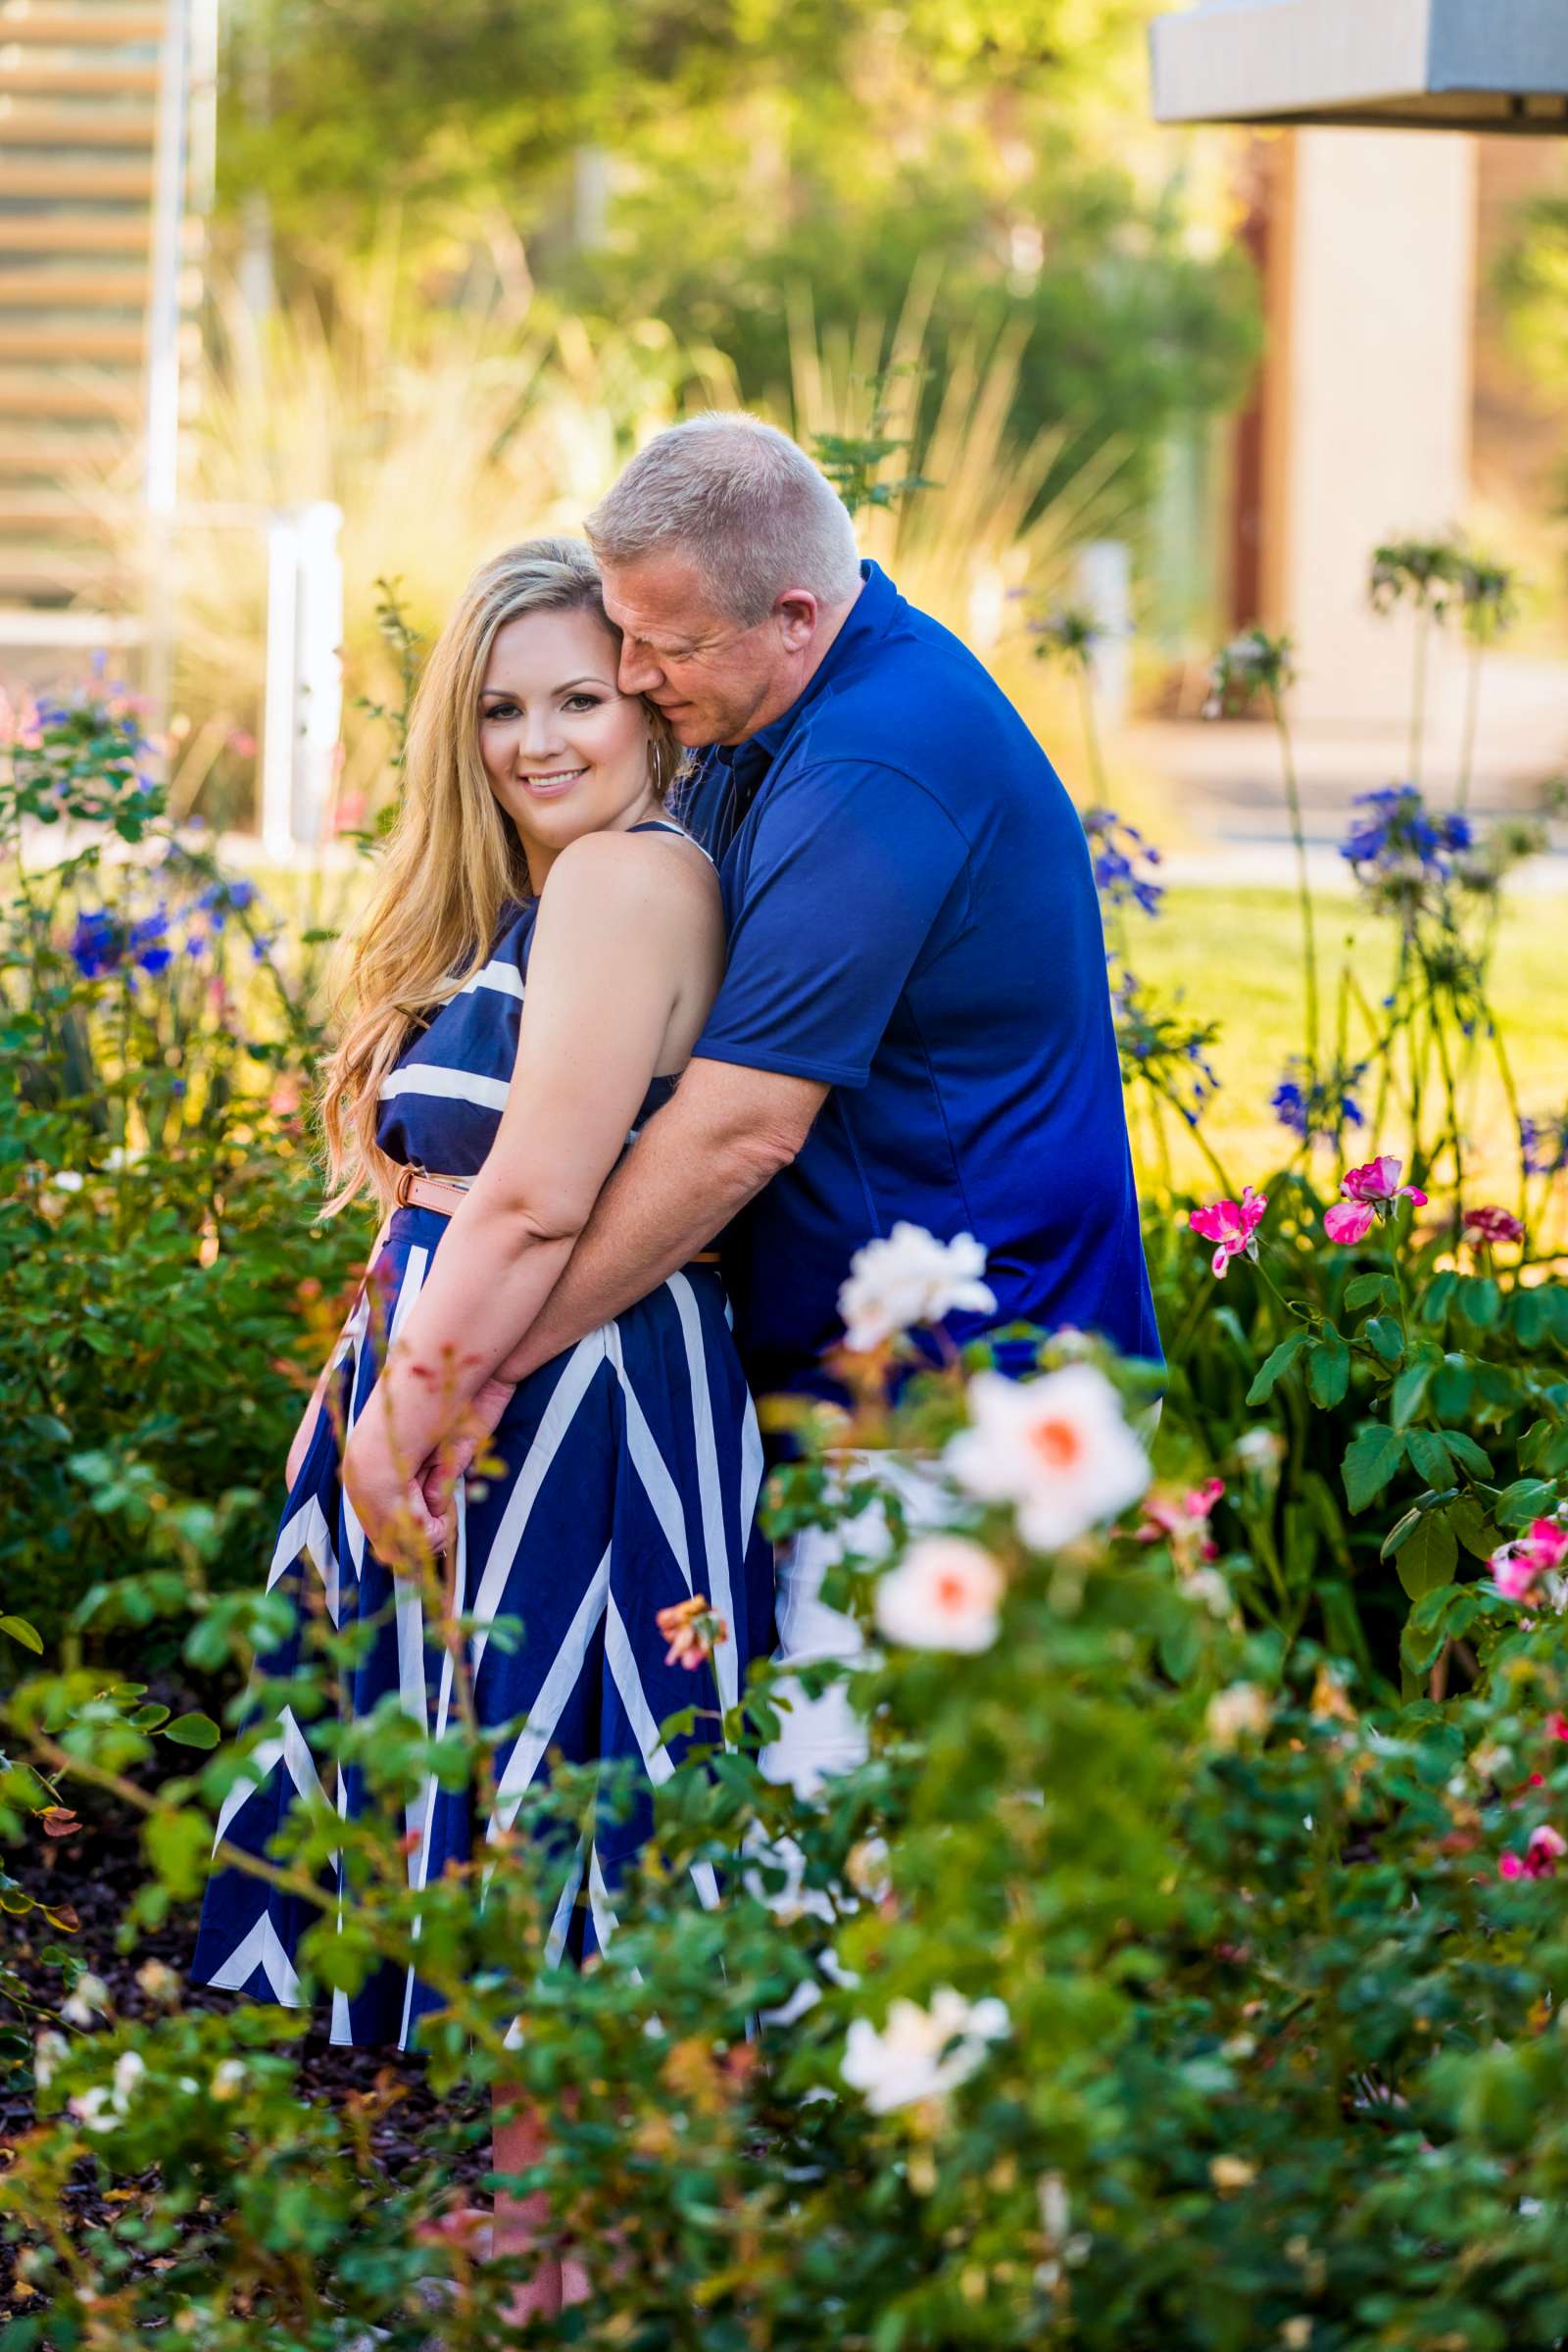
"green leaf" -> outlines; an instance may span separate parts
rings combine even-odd
[[[1521,1346],[1531,1349],[1539,1345],[1546,1329],[1547,1312],[1540,1291],[1520,1290],[1513,1294],[1508,1302],[1508,1320]]]
[[[185,1899],[195,1894],[202,1885],[212,1841],[211,1828],[205,1816],[194,1810],[162,1810],[149,1816],[143,1832],[147,1853],[164,1884],[176,1898]]]
[[[1342,1468],[1348,1506],[1354,1514],[1363,1510],[1388,1484],[1404,1459],[1406,1444],[1403,1434],[1381,1424],[1372,1424],[1353,1440],[1343,1457]]]
[[[1441,1436],[1429,1430],[1412,1431],[1407,1438],[1408,1456],[1417,1473],[1432,1487],[1445,1488],[1454,1483],[1453,1461]]]
[[[1348,1283],[1344,1296],[1345,1305],[1351,1310],[1374,1301],[1396,1300],[1396,1287],[1386,1273],[1379,1272],[1358,1274]]]
[[[28,1620],[19,1615],[8,1614],[0,1617],[0,1631],[31,1651],[41,1654],[44,1646],[41,1636]]]
[[[1419,1506],[1412,1506],[1392,1527],[1380,1546],[1380,1558],[1386,1559],[1398,1549],[1408,1539],[1418,1525],[1423,1515]]]
[[[1461,1314],[1477,1329],[1491,1329],[1498,1322],[1501,1312],[1501,1294],[1495,1281],[1491,1276],[1464,1276],[1457,1284],[1457,1301]]]
[[[1334,1327],[1328,1325],[1323,1340],[1313,1347],[1308,1360],[1306,1377],[1308,1390],[1314,1401],[1324,1408],[1332,1408],[1343,1401],[1348,1392],[1350,1360],[1348,1347]]]
[[[1275,1347],[1258,1370],[1248,1392],[1246,1401],[1250,1406],[1263,1402],[1312,1336],[1303,1328],[1293,1331]]]
[[[1462,1354],[1448,1353],[1438,1370],[1431,1391],[1434,1407],[1446,1422],[1458,1419],[1470,1410],[1475,1382],[1469,1360]]]
[[[1472,1495],[1461,1495],[1450,1508],[1448,1517],[1458,1539],[1468,1552],[1480,1560],[1489,1560],[1502,1540],[1500,1533]]]
[[[1526,1526],[1534,1519],[1544,1515],[1554,1509],[1557,1497],[1555,1482],[1537,1479],[1521,1479],[1510,1484],[1497,1497],[1494,1514],[1501,1526],[1516,1529]]]
[[[1445,1429],[1441,1434],[1447,1450],[1462,1467],[1478,1478],[1491,1478],[1493,1466],[1490,1457],[1479,1444],[1464,1432]]]
[[[200,1749],[213,1749],[219,1744],[220,1733],[217,1724],[204,1713],[194,1712],[178,1717],[165,1727],[164,1737],[178,1743]]]
[[[1439,1587],[1420,1597],[1411,1610],[1401,1634],[1399,1648],[1400,1661],[1406,1672],[1417,1678],[1426,1678],[1446,1645],[1448,1636],[1440,1620],[1444,1588]]]
[[[1404,1592],[1413,1601],[1449,1582],[1458,1553],[1455,1538],[1445,1514],[1425,1513],[1396,1554],[1396,1569]]]
[[[1422,1408],[1437,1367],[1429,1361],[1412,1365],[1400,1373],[1395,1381],[1392,1396],[1391,1417],[1395,1428],[1404,1429]]]
[[[1384,1361],[1392,1365],[1401,1361],[1404,1351],[1404,1339],[1398,1324],[1389,1317],[1381,1315],[1372,1319],[1364,1326],[1362,1335]]]
[[[1441,1327],[1446,1318],[1458,1279],[1453,1271],[1446,1271],[1435,1277],[1420,1301],[1419,1312],[1421,1320],[1433,1328]]]

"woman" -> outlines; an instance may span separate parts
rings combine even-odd
[[[388,1212],[361,1298],[300,1425],[270,1580],[298,1597],[295,1634],[261,1671],[290,1673],[318,1574],[334,1624],[368,1628],[347,1698],[359,1716],[389,1695],[438,1736],[453,1705],[453,1661],[425,1617],[417,1562],[446,1545],[453,1613],[473,1619],[466,1659],[479,1723],[524,1727],[497,1750],[494,1812],[476,1821],[470,1793],[428,1787],[407,1823],[410,1886],[425,1886],[514,1822],[550,1750],[576,1764],[632,1757],[665,1770],[656,1727],[683,1705],[729,1705],[771,1637],[771,1558],[753,1522],[762,1456],[714,1264],[700,1261],[515,1388],[489,1446],[505,1469],[456,1495],[448,1526],[430,1508],[430,1466],[550,1293],[613,1163],[675,1085],[716,992],[724,956],[721,904],[710,860],[662,811],[679,754],[660,712],[617,689],[618,645],[586,546],[543,539],[506,552],[478,572],[430,657],[411,714],[404,805],[347,962],[346,1023],[321,1090],[334,1209],[370,1191]],[[194,1971],[197,1980],[297,2004],[296,1940],[319,1910],[230,1866],[210,1883]],[[569,1874],[548,1934],[547,1958],[591,1954],[612,1934],[614,1879],[649,1828],[647,1807],[599,1825]],[[262,1854],[298,1788],[318,1785],[310,1745],[288,1710],[221,1809],[220,1838]],[[383,1966],[356,1994],[332,1997],[333,2040],[408,2044],[436,1997],[412,1969]],[[699,1678],[667,1659],[656,1615],[704,1594],[728,1631]],[[497,2168],[516,2172],[533,2159],[538,2133],[516,2112],[497,2132]],[[497,2244],[525,2242],[526,2215],[498,2204]],[[370,1801],[352,1767],[335,1801],[351,1820]],[[521,1644],[488,1639],[498,1617],[522,1620]]]

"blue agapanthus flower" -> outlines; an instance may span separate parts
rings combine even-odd
[[[1152,875],[1160,860],[1160,853],[1134,827],[1108,808],[1093,808],[1084,812],[1081,820],[1090,848],[1095,881],[1102,900],[1109,906],[1137,905],[1147,915],[1157,914],[1163,891]]]
[[[123,958],[124,939],[122,927],[109,909],[90,909],[79,915],[68,950],[82,976],[89,979],[98,978],[118,968]]]
[[[163,971],[172,959],[174,949],[170,939],[170,911],[161,905],[150,914],[129,924],[110,908],[87,909],[79,914],[68,950],[83,978],[98,979],[129,965],[151,975]]]
[[[1144,1075],[1195,1131],[1221,1082],[1208,1056],[1219,1031],[1215,1022],[1195,1023],[1183,1018],[1180,991],[1167,1007],[1127,969],[1112,979],[1112,998],[1118,1050],[1126,1076]]]
[[[1554,1177],[1568,1167],[1568,1107],[1560,1113],[1544,1119],[1521,1116],[1519,1124],[1521,1156],[1528,1174]]]
[[[1348,1070],[1334,1072],[1312,1084],[1305,1059],[1292,1055],[1270,1101],[1280,1123],[1305,1141],[1337,1142],[1344,1128],[1365,1126],[1365,1116],[1351,1090],[1364,1075],[1367,1065],[1362,1062]]]
[[[1356,867],[1363,879],[1414,883],[1441,878],[1446,873],[1450,857],[1473,846],[1473,832],[1468,820],[1457,812],[1439,814],[1430,810],[1419,789],[1403,784],[1356,796],[1350,831],[1340,845],[1340,855]]]

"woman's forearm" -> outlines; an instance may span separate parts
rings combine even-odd
[[[475,1188],[457,1212],[426,1283],[405,1318],[376,1390],[384,1419],[377,1435],[413,1474],[462,1422],[467,1404],[496,1366],[531,1325],[568,1259],[576,1232],[549,1233],[523,1209]]]
[[[560,1280],[526,1331],[498,1364],[500,1378],[516,1381],[648,1295],[711,1241],[797,1151],[826,1089],[699,1060],[690,1066],[672,1102],[647,1122],[635,1146],[606,1183]]]

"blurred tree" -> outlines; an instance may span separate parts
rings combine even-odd
[[[1513,339],[1522,359],[1545,388],[1559,392],[1568,364],[1568,196],[1547,196],[1522,207],[1516,234],[1504,248],[1498,262],[1497,281],[1508,315]]]
[[[456,293],[478,251],[516,293],[613,323],[657,316],[682,339],[727,355],[744,398],[777,399],[788,391],[790,299],[805,286],[824,330],[897,318],[918,270],[935,279],[928,354],[937,378],[953,346],[1008,325],[1025,330],[1017,409],[1021,433],[1066,418],[1093,444],[1114,436],[1145,460],[1174,422],[1238,396],[1256,344],[1250,268],[1210,222],[1196,224],[1168,135],[1129,162],[1127,125],[1144,112],[1140,30],[1153,0],[252,0],[233,24],[222,157],[230,198],[267,197],[284,263],[323,278],[370,242],[394,200],[413,251]]]

